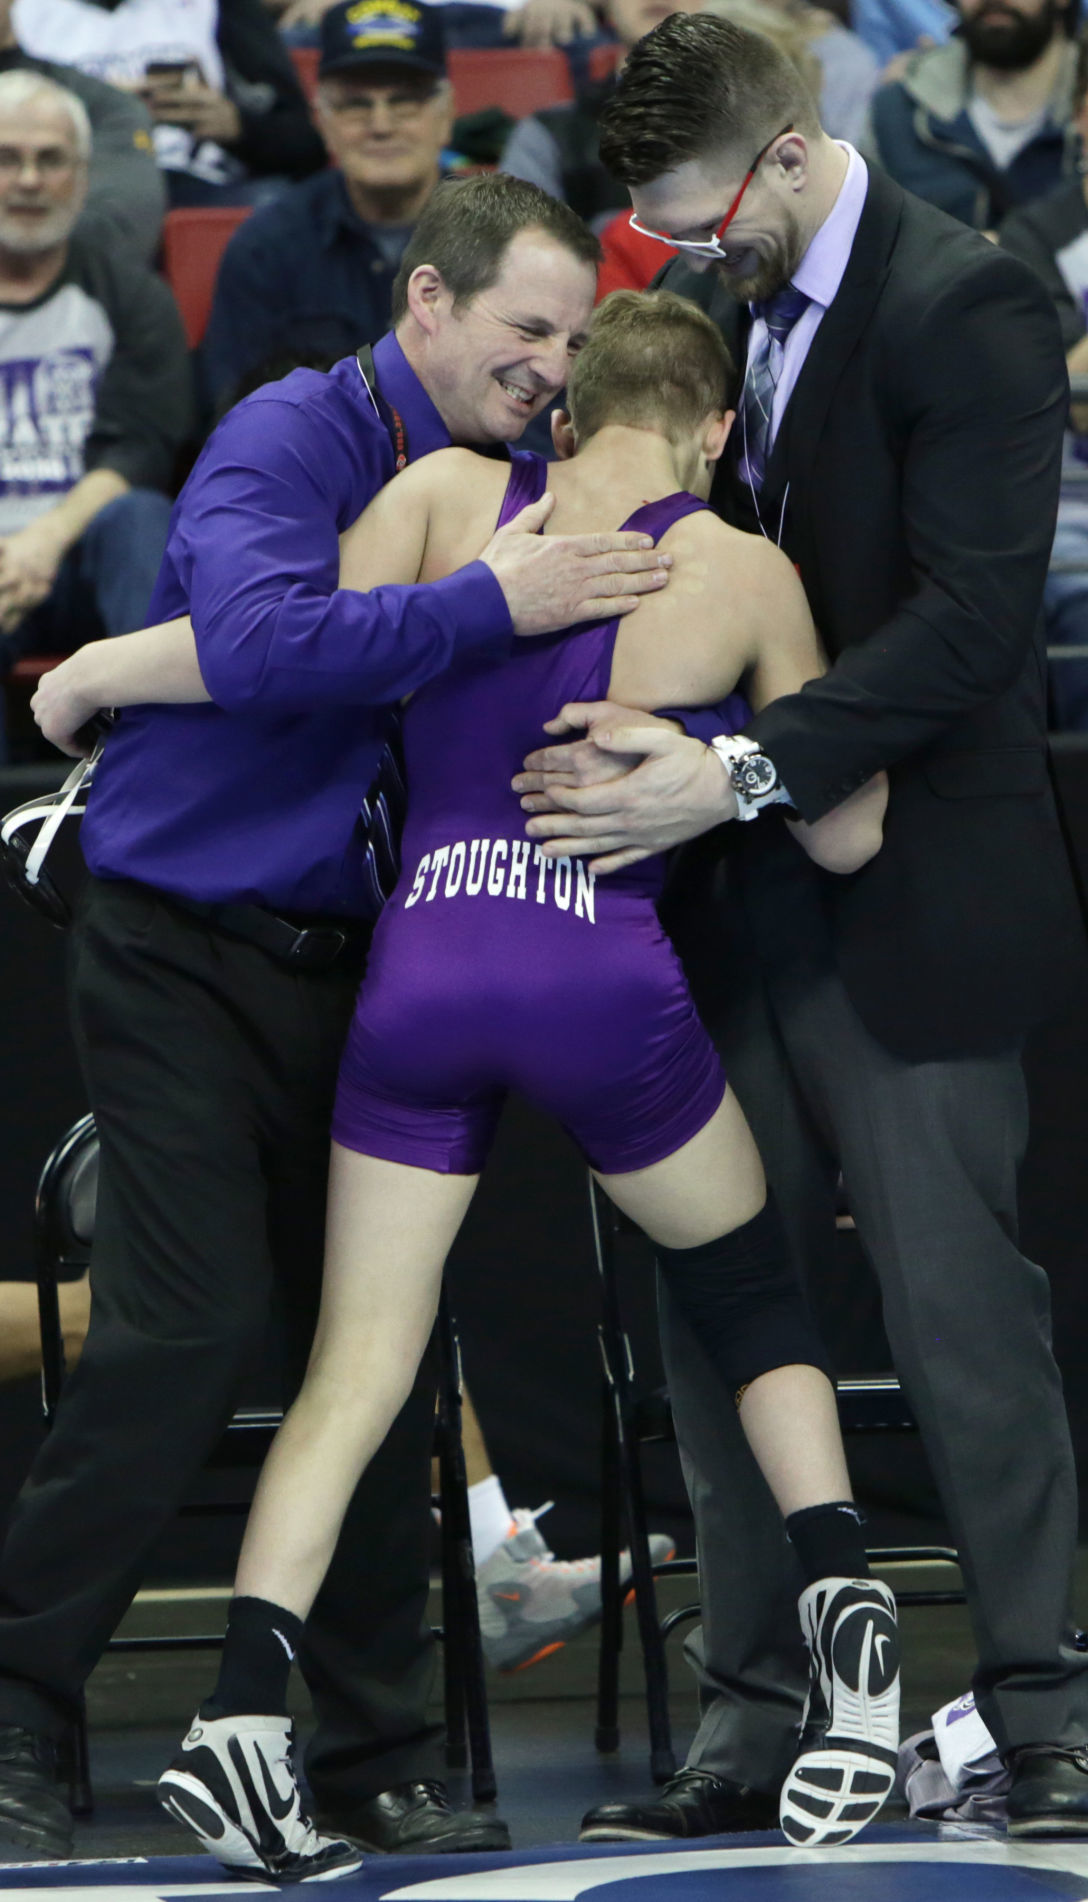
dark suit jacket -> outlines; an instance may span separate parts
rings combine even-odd
[[[782,826],[766,816],[733,832],[765,949],[789,918],[789,884],[816,882],[847,989],[868,1028],[890,1048],[917,1059],[1007,1047],[1066,998],[1083,959],[1083,932],[1050,788],[1045,735],[1045,664],[1040,605],[1057,504],[1067,376],[1055,313],[1033,273],[874,170],[845,278],[814,339],[773,447],[759,504],[763,521],[797,565],[833,667],[825,677],[762,711],[747,729],[771,755],[803,816],[815,820],[881,767],[892,784],[883,851],[847,880],[810,871]],[[663,281],[711,310],[743,365],[748,321],[713,274],[699,275],[677,262]],[[756,529],[750,497],[727,453],[711,499],[728,520]]]

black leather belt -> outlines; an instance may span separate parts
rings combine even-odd
[[[295,923],[254,905],[231,903],[203,903],[171,894],[159,894],[166,902],[209,922],[228,935],[255,945],[281,964],[300,971],[322,971],[328,969],[349,949],[363,950],[369,934],[368,928],[347,919],[338,925],[329,922]]]

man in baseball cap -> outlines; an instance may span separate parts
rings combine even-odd
[[[320,80],[335,75],[372,71],[375,67],[428,76],[433,80],[445,77],[445,62],[441,10],[418,0],[347,0],[326,12],[321,23]]]
[[[278,360],[328,363],[378,339],[390,323],[392,284],[416,220],[448,163],[454,104],[444,68],[441,10],[417,0],[345,0],[325,14],[315,113],[333,166],[258,211],[232,238],[222,264],[201,358],[209,402],[220,409],[237,390],[282,368]]]

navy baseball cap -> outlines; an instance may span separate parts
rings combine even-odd
[[[321,53],[318,77],[377,67],[399,67],[437,77],[445,74],[445,56],[440,7],[421,0],[345,0],[325,13],[321,22]]]

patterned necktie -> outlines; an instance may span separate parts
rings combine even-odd
[[[759,346],[749,358],[741,398],[741,436],[740,473],[755,490],[762,488],[767,460],[773,399],[783,368],[785,343],[793,327],[811,301],[805,293],[789,284],[765,302],[754,306],[756,314],[764,319],[766,330]]]

